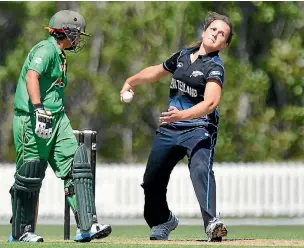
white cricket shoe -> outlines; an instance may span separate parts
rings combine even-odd
[[[35,234],[36,233],[30,232],[26,232],[18,239],[13,238],[11,234],[10,237],[9,235],[8,242],[42,242],[44,241],[42,237]]]
[[[93,239],[101,239],[106,237],[109,236],[112,231],[112,229],[110,225],[104,225],[96,223],[94,223],[91,228],[90,232],[80,232],[82,231],[78,228],[77,227],[75,238],[74,236],[74,241],[79,242],[89,242]]]
[[[221,242],[223,237],[227,235],[228,232],[226,227],[223,222],[216,218],[213,219],[215,220],[210,221],[206,229],[206,233],[208,237],[208,241],[211,242]]]

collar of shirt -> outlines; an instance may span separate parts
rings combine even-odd
[[[58,44],[56,40],[53,36],[50,36],[48,39],[48,41],[52,43],[52,44],[55,48],[59,55],[62,54],[62,50],[60,49]]]
[[[216,56],[218,56],[219,52],[220,51],[215,51],[204,55],[200,55],[197,57],[203,61],[207,61],[210,60]]]
[[[198,55],[198,58],[202,60],[203,62],[206,61],[211,60],[213,57],[218,56],[219,52],[220,51],[216,51],[206,54],[202,55]],[[191,49],[190,48],[190,53],[194,54],[194,53],[198,51],[200,47],[198,46],[196,47],[195,47]]]

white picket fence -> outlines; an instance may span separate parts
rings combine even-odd
[[[304,217],[304,164],[297,163],[279,164],[272,164],[262,163],[256,164],[228,163],[214,164],[214,170],[217,183],[217,210],[224,217],[267,216],[287,216],[291,217],[298,216]],[[99,217],[118,218],[129,218],[142,216],[144,200],[143,190],[140,185],[145,167],[144,165],[106,165],[102,164],[97,167],[96,176],[96,205]],[[179,165],[173,170],[168,189],[168,200],[171,210],[179,216],[190,217],[200,216],[200,210],[192,186],[187,165]],[[54,176],[52,170],[48,167],[41,191],[40,198],[39,216],[47,218],[63,218],[64,208],[63,182]],[[1,190],[0,219],[8,219],[11,214],[11,207],[9,189],[13,182],[14,165],[0,164]]]

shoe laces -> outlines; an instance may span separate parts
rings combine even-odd
[[[170,231],[169,226],[168,226],[164,224],[160,224],[152,228],[155,230],[153,231],[157,230],[160,234],[162,236],[166,236],[168,235]]]
[[[29,241],[34,238],[38,237],[39,236],[34,233],[30,232],[27,232],[25,233],[18,239],[24,241]]]

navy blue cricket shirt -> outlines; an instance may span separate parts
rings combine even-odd
[[[199,55],[197,59],[192,63],[191,62],[190,55],[199,50],[199,47],[189,49],[185,49],[176,53],[170,58],[166,60],[163,64],[164,69],[172,73],[172,78],[170,88],[169,106],[175,106],[177,109],[182,110],[190,108],[195,105],[204,100],[204,95],[206,84],[208,79],[216,79],[222,86],[224,83],[224,66],[218,54],[218,51],[203,55]],[[175,122],[170,125],[176,126],[190,126],[188,127],[202,126],[213,129],[218,127],[219,117],[218,109],[216,108],[213,112],[205,116],[198,118],[182,121]]]

